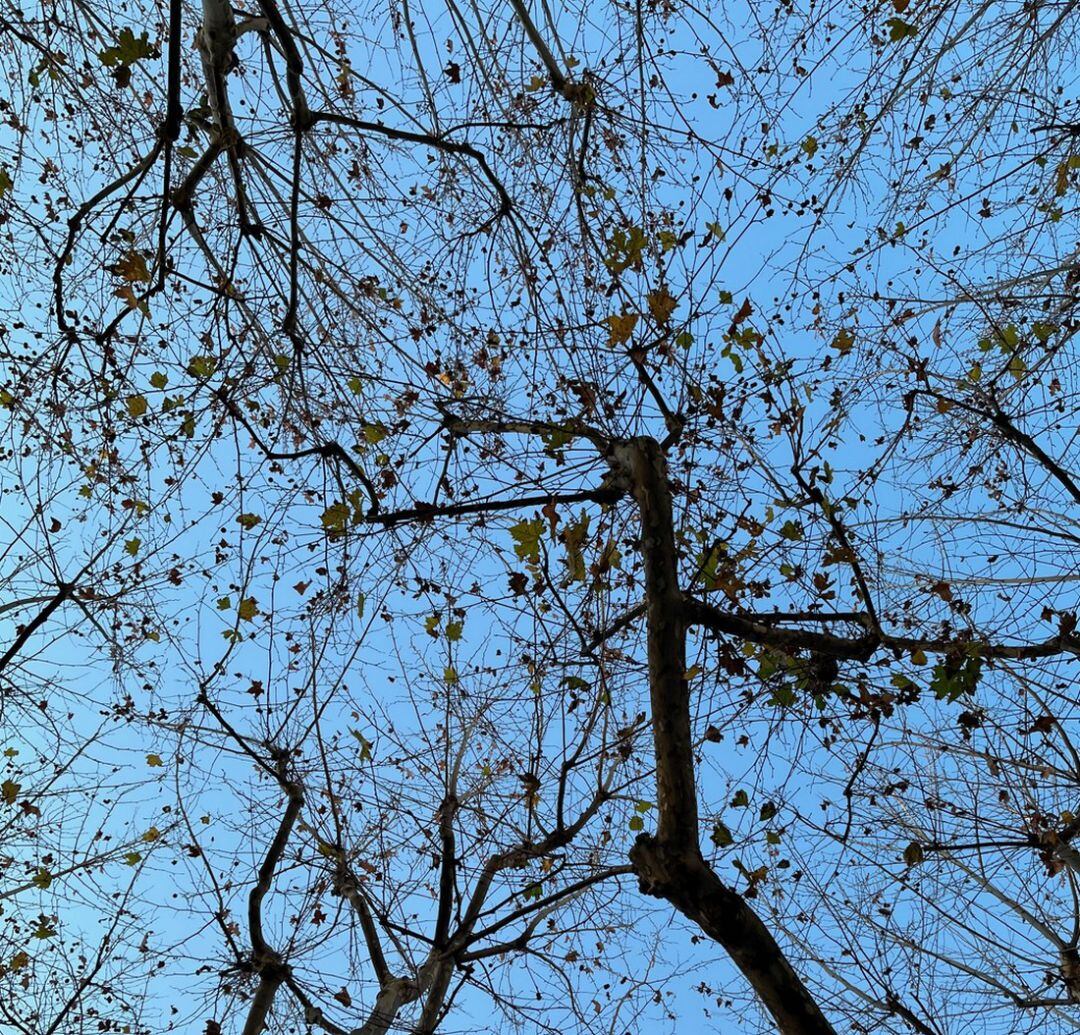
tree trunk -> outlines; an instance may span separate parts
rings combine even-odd
[[[724,884],[705,861],[700,849],[694,759],[690,720],[689,689],[685,674],[687,616],[680,589],[670,494],[663,451],[653,438],[637,438],[613,445],[612,464],[625,479],[638,506],[645,575],[648,665],[657,780],[658,827],[656,835],[640,834],[629,856],[643,892],[666,900],[726,950],[785,1035],[835,1035],[834,1030],[764,924],[739,894]]]

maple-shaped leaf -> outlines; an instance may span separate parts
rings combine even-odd
[[[650,313],[657,324],[664,325],[668,323],[677,305],[677,301],[668,291],[665,286],[648,293],[647,300]]]
[[[543,519],[538,518],[530,520],[523,520],[510,527],[510,533],[515,543],[514,549],[518,558],[535,564],[539,562],[539,544],[543,529]]]
[[[146,58],[156,56],[157,52],[156,48],[149,42],[148,35],[144,30],[139,37],[135,37],[132,29],[125,27],[120,31],[116,44],[99,52],[98,56],[101,63],[107,67],[130,66]]]
[[[613,314],[604,319],[608,327],[608,345],[613,346],[628,343],[638,320],[638,315],[633,313]]]
[[[146,282],[150,280],[150,275],[145,258],[140,252],[133,250],[124,254],[114,265],[110,267],[110,271],[131,283]]]

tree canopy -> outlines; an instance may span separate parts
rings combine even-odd
[[[13,1033],[349,1033],[726,1031],[952,1033],[1080,1031],[1080,744],[1076,744],[1080,487],[1076,353],[1080,160],[1075,3],[920,0],[740,3],[314,0],[61,2],[20,7],[0,0],[0,423],[0,707],[0,1019]]]

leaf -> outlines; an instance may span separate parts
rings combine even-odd
[[[903,855],[903,859],[906,865],[910,867],[918,865],[924,861],[925,856],[922,846],[917,842],[912,841],[904,850]]]
[[[630,830],[635,831],[641,831],[644,827],[644,822],[641,816],[634,816],[630,818],[628,825]]]
[[[162,372],[158,371],[152,374],[149,380],[151,386],[156,389],[161,390],[165,388],[167,384],[167,375]]]
[[[240,620],[247,621],[253,621],[255,617],[259,614],[259,609],[256,601],[254,597],[242,598],[237,608],[237,613]]]
[[[627,231],[620,228],[615,230],[609,242],[609,255],[603,260],[611,274],[619,274],[631,267],[639,264],[649,241],[644,231],[639,226],[630,226]]]
[[[245,530],[250,530],[262,522],[262,517],[252,513],[241,513],[236,519],[237,523]]]
[[[146,762],[149,767],[159,767],[163,766],[163,761],[160,755],[155,753],[151,753],[146,756]]]
[[[841,329],[837,333],[831,343],[831,347],[835,348],[841,355],[845,355],[852,350],[855,340],[854,332],[847,329]]]
[[[666,287],[662,287],[647,293],[647,302],[650,313],[658,325],[667,325],[677,305],[677,301],[668,291]]]
[[[801,150],[811,159],[814,157],[818,149],[818,140],[812,135],[805,138],[800,145]]]
[[[148,409],[148,404],[146,398],[141,395],[136,395],[127,397],[125,404],[128,415],[133,418],[137,418],[145,415]]]
[[[567,525],[560,534],[567,551],[566,564],[569,570],[571,581],[584,581],[586,576],[586,568],[583,550],[589,531],[590,521],[588,514],[583,511],[578,520]]]
[[[635,803],[635,810],[637,813],[644,814],[654,808],[654,804],[649,801],[641,800]]]
[[[777,812],[776,804],[770,801],[761,806],[759,816],[761,821],[765,822],[774,818]]]
[[[187,372],[192,376],[201,379],[208,379],[214,374],[217,368],[217,362],[213,357],[205,355],[196,355],[190,359],[187,368]]]
[[[143,859],[142,855],[137,851],[131,851],[126,853],[124,857],[125,864],[129,866],[135,866]]]
[[[793,520],[787,520],[781,527],[779,531],[782,537],[791,541],[802,541],[804,537],[804,531],[801,523]]]
[[[543,520],[539,518],[522,520],[514,525],[509,530],[515,544],[514,549],[518,558],[533,564],[539,563],[539,544],[543,529]]]
[[[109,270],[131,284],[150,281],[150,275],[145,258],[140,252],[132,250],[123,255]]]
[[[750,317],[754,311],[750,298],[746,297],[740,307],[732,319],[732,329]]]
[[[24,951],[19,951],[13,955],[8,965],[8,969],[12,971],[17,971],[27,966],[30,962],[30,957],[28,953]]]
[[[350,734],[356,739],[360,746],[359,755],[360,762],[369,761],[372,757],[372,743],[365,738],[359,731],[350,729]]]
[[[42,890],[47,889],[51,884],[53,879],[51,873],[47,870],[40,867],[33,877],[32,882],[34,886]]]
[[[965,695],[974,694],[981,675],[981,659],[971,656],[962,658],[949,657],[934,667],[930,686],[938,700],[944,700],[951,703]]]
[[[156,826],[151,826],[142,836],[141,841],[148,843],[152,843],[156,841],[160,838],[161,834],[159,830]]]
[[[739,789],[734,795],[731,803],[733,807],[749,807],[749,800],[748,793],[744,790]]]
[[[343,986],[338,992],[332,994],[332,998],[340,1003],[347,1008],[351,1007],[352,1003],[351,997],[347,989]]]
[[[44,916],[41,916],[35,928],[32,932],[32,937],[44,940],[55,936],[57,932],[50,919]]]
[[[953,593],[950,584],[942,580],[936,582],[930,586],[929,591],[932,594],[938,596],[943,602],[951,602],[953,599]]]
[[[360,621],[364,617],[366,605],[366,595],[363,593],[358,593],[357,598],[357,617]]]
[[[445,633],[446,639],[450,642],[456,642],[460,640],[462,636],[463,626],[463,622],[451,622],[446,625]]]
[[[119,66],[131,66],[139,61],[156,55],[156,48],[149,43],[148,34],[144,31],[136,38],[131,28],[124,27],[120,32],[116,44],[99,52],[98,57],[103,65],[111,68]]]
[[[638,319],[638,315],[634,313],[627,313],[619,315],[610,315],[604,320],[608,327],[608,345],[612,347],[629,342]]]
[[[380,423],[374,424],[365,424],[363,427],[363,434],[365,441],[369,444],[376,444],[384,439],[387,434],[386,428]]]
[[[4,781],[0,786],[0,798],[6,804],[14,804],[22,786],[18,783],[9,779]]]
[[[918,32],[918,28],[898,17],[894,17],[887,20],[886,24],[889,29],[889,40],[893,42],[898,42],[910,37],[916,36]]]
[[[13,182],[7,168],[0,168],[0,199],[11,190],[13,186]]]
[[[728,827],[722,822],[718,820],[713,823],[713,829],[710,836],[710,840],[719,848],[728,847],[734,843],[734,838]]]
[[[343,502],[337,502],[324,510],[320,518],[321,524],[326,532],[337,534],[343,533],[347,528],[351,513],[349,506]]]
[[[522,893],[525,899],[538,900],[541,896],[542,890],[541,885],[537,883],[534,883],[527,886]]]
[[[456,670],[453,666],[447,666],[444,668],[443,681],[447,686],[453,686],[458,684],[459,680],[458,674]]]
[[[141,540],[137,538],[134,538],[125,542],[125,552],[132,557],[136,556],[141,546]]]

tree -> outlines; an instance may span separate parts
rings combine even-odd
[[[429,1032],[447,1028],[627,1030],[687,1019],[689,989],[748,1031],[1066,1030],[1077,1027],[1073,703],[1077,638],[1073,200],[1080,175],[1070,94],[1073,9],[982,4],[760,5],[716,12],[658,4],[376,6],[259,0],[251,12],[218,0],[109,8],[75,2],[61,9],[3,12],[9,132],[0,167],[7,244],[2,406],[7,415],[5,579],[15,589],[0,666],[5,706],[42,719],[10,724],[4,853],[17,909],[6,935],[7,1022],[18,1030]]]

